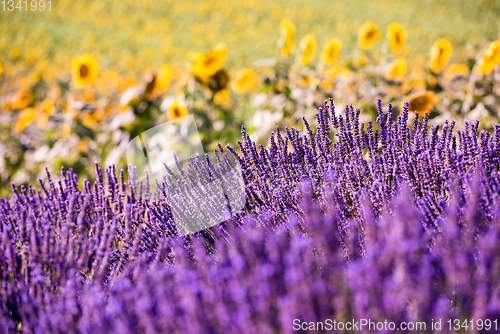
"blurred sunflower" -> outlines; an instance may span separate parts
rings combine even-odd
[[[461,76],[466,76],[469,74],[469,70],[467,66],[465,64],[453,63],[455,64],[451,64],[445,72],[444,76],[446,80],[451,81],[454,77]]]
[[[169,119],[174,120],[179,118],[184,117],[188,114],[188,110],[184,103],[178,100],[174,100],[171,104],[167,112],[169,117]]]
[[[29,90],[25,90],[16,94],[12,103],[11,106],[12,109],[16,109],[21,110],[19,109],[24,109],[29,106],[33,102],[34,96],[33,92]]]
[[[446,65],[452,53],[452,46],[450,42],[443,38],[439,38],[433,45],[431,49],[430,62],[430,68],[433,72],[437,73],[441,71]]]
[[[290,54],[293,47],[293,40],[296,32],[294,24],[289,20],[285,19],[283,19],[280,24],[281,35],[280,38],[279,43],[278,43],[281,49],[281,54],[284,58]]]
[[[231,94],[229,90],[230,89],[224,89],[219,91],[214,95],[214,99],[213,100],[215,104],[221,105],[224,107],[229,107],[230,105],[229,101],[230,103]]]
[[[213,75],[222,69],[225,60],[227,56],[227,49],[225,43],[220,42],[214,49],[205,54],[204,53],[192,52],[188,56],[191,61],[192,71],[195,76],[205,83],[208,82],[209,77]]]
[[[482,55],[478,69],[478,72],[483,75],[489,74],[494,70],[496,66],[500,64],[500,39],[490,43],[487,49]]]
[[[97,127],[97,121],[93,112],[89,112],[85,114],[82,119],[82,124],[86,127],[92,129]]]
[[[62,134],[66,136],[70,135],[72,133],[72,129],[70,125],[69,125],[66,124],[62,126],[61,131],[62,129]]]
[[[362,49],[368,49],[374,45],[377,41],[381,39],[381,34],[378,29],[376,25],[372,22],[370,21],[366,21],[360,29],[358,33],[358,42]]]
[[[235,84],[235,88],[238,92],[243,93],[247,93],[253,91],[256,87],[258,83],[258,77],[256,73],[251,69],[247,68],[242,68],[236,75]]]
[[[166,65],[165,65],[160,66],[160,67],[158,75],[156,79],[156,86],[155,88],[161,92],[168,88],[171,82],[173,73],[171,68],[170,67]]]
[[[309,63],[313,56],[317,46],[315,38],[313,34],[310,33],[305,35],[300,44],[300,46],[302,53],[301,61],[301,65],[305,66]]]
[[[39,108],[39,112],[37,116],[36,124],[40,129],[44,129],[47,125],[49,120],[49,117],[54,113],[55,109],[54,103],[52,101],[48,100],[44,100],[41,104]]]
[[[356,62],[359,67],[362,67],[367,65],[369,61],[367,57],[363,56],[361,56],[357,58]]]
[[[407,35],[405,30],[403,26],[401,24],[394,22],[389,25],[387,32],[388,37],[390,46],[394,52],[396,52],[400,50],[404,44]]]
[[[156,91],[157,83],[156,85],[157,80],[157,76],[152,73],[148,73],[145,78],[146,84],[144,91],[144,100],[149,101],[153,99],[155,91]]]
[[[227,72],[223,69],[221,69],[211,76],[208,80],[208,86],[210,90],[214,93],[224,89],[228,86],[229,80],[229,76]]]
[[[72,69],[73,78],[75,85],[79,88],[92,84],[96,81],[99,71],[99,67],[97,63],[92,55],[84,55],[79,57],[74,61]]]
[[[36,116],[36,111],[34,108],[30,107],[23,110],[19,113],[18,119],[14,127],[15,132],[20,132],[22,131],[34,121]]]
[[[400,79],[404,77],[407,71],[407,66],[406,62],[404,58],[400,58],[395,60],[390,64],[389,69],[387,74],[387,78],[390,80],[395,80]]]
[[[409,101],[409,112],[417,112],[420,116],[424,116],[426,111],[432,112],[435,102],[435,94],[431,91],[427,91],[423,93],[417,93],[412,96],[410,96]]]
[[[322,55],[322,59],[325,63],[330,64],[335,64],[337,60],[339,54],[343,46],[343,45],[342,41],[337,38],[333,38],[329,41],[328,41],[323,50]]]

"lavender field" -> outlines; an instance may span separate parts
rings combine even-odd
[[[500,333],[500,2],[496,0],[357,0],[195,1],[109,0],[0,1],[0,317],[0,333],[19,334],[128,334],[447,333]]]
[[[294,333],[294,319],[314,323],[327,320],[346,321],[353,319],[389,320],[396,323],[418,321],[430,324],[433,319],[443,319],[443,332],[497,332],[495,320],[500,317],[500,205],[500,125],[496,125],[493,133],[478,130],[478,122],[466,122],[464,130],[456,131],[454,121],[429,127],[427,115],[423,120],[410,115],[407,103],[397,118],[393,117],[391,104],[384,110],[379,100],[377,123],[381,130],[359,122],[360,110],[349,106],[341,113],[330,101],[326,101],[315,117],[316,132],[311,130],[311,120],[303,120],[308,134],[302,135],[294,128],[272,132],[269,147],[257,146],[243,129],[238,153],[229,145],[218,149],[235,155],[241,164],[247,201],[244,209],[232,213],[231,219],[217,226],[189,236],[179,237],[173,232],[172,207],[146,192],[147,183],[136,188],[127,180],[127,171],[96,167],[97,181],[78,187],[78,175],[66,169],[37,186],[13,188],[12,200],[1,201],[0,322],[2,332],[50,333]],[[483,329],[468,330],[461,325],[464,319],[484,319]],[[460,330],[446,330],[449,319],[460,319]],[[165,190],[175,176],[169,176],[160,187]],[[211,168],[205,161],[196,168]],[[355,332],[372,332],[366,327]],[[421,333],[434,332],[429,327]]]

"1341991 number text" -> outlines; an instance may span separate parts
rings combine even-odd
[[[12,0],[2,0],[0,3],[1,4],[0,8],[4,11],[11,11],[9,12],[18,11],[45,11],[46,9],[51,12],[51,0],[16,0],[18,1]]]

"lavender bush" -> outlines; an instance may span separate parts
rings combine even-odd
[[[78,186],[78,175],[63,169],[59,181],[40,182],[40,189],[13,186],[12,200],[0,199],[0,327],[2,332],[23,333],[292,333],[294,318],[309,322],[360,319],[400,322],[458,319],[500,319],[500,202],[500,125],[496,125],[494,133],[478,132],[478,122],[465,122],[465,130],[456,131],[454,121],[429,128],[427,116],[422,120],[415,118],[409,127],[408,104],[395,120],[390,106],[385,113],[379,100],[377,125],[359,123],[360,110],[346,107],[344,116],[336,114],[332,101],[327,101],[317,114],[316,132],[304,118],[305,136],[294,128],[273,132],[268,149],[254,144],[243,128],[239,151],[219,145],[218,151],[234,155],[242,169],[247,200],[244,209],[236,211],[227,205],[232,217],[223,223],[192,235],[176,236],[172,210],[190,210],[190,214],[203,214],[201,207],[174,208],[161,195],[175,182],[185,182],[194,170],[212,179],[212,162],[193,158],[185,173],[178,175],[168,172],[157,190],[125,180],[124,170],[117,175],[114,165],[103,171],[96,165],[96,182],[84,180],[82,190]],[[429,324],[424,332],[432,332]]]

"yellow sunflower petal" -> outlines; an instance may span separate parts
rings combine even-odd
[[[172,70],[169,66],[165,65],[162,65],[159,70],[159,72],[156,81],[156,87],[159,91],[163,91],[168,88],[172,79],[172,74],[173,74]]]

